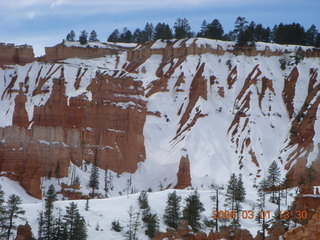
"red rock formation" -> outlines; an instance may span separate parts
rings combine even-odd
[[[177,175],[177,181],[178,179],[177,185],[173,188],[179,189],[183,189],[189,186],[191,186],[190,166],[190,162],[188,156],[184,157],[183,155],[180,160],[179,169]]]
[[[146,116],[146,110],[145,101],[139,99],[143,94],[143,89],[140,82],[128,78],[120,80],[104,75],[99,75],[91,81],[88,89],[92,94],[92,102],[83,95],[70,99],[68,104],[68,100],[65,94],[65,82],[63,76],[63,68],[59,68],[61,75],[60,79],[55,79],[51,95],[46,104],[35,108],[31,129],[26,129],[28,123],[24,106],[25,98],[21,90],[16,99],[16,106],[14,114],[14,125],[0,130],[1,139],[7,139],[0,149],[0,170],[10,172],[6,175],[19,181],[29,194],[41,199],[40,182],[40,177],[47,176],[50,171],[53,175],[59,160],[61,172],[59,177],[66,177],[68,173],[68,167],[71,161],[79,167],[83,159],[91,161],[96,157],[98,166],[103,169],[107,166],[111,170],[121,173],[125,171],[133,173],[137,167],[137,163],[145,159],[143,128]]]
[[[30,46],[26,45],[16,46],[13,44],[8,44],[0,43],[0,66],[3,65],[9,65],[18,64],[22,65],[31,62],[35,60],[33,50],[34,49]]]
[[[62,43],[52,47],[46,47],[45,50],[45,55],[41,60],[46,62],[50,62],[60,60],[77,57],[78,58],[95,58],[102,57],[106,55],[111,55],[128,49],[126,48],[111,46],[108,47],[108,44],[105,44],[105,48],[97,47],[69,47],[67,46],[63,43]]]
[[[320,239],[320,208],[318,208],[315,215],[313,217],[308,223],[307,225],[291,229],[285,234],[285,239],[288,240],[300,240],[305,239],[312,240],[316,240]]]
[[[17,235],[15,239],[16,240],[33,240],[34,238],[33,239],[31,228],[29,224],[27,223],[24,225],[19,225],[17,229]]]

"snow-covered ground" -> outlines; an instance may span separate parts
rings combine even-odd
[[[124,239],[124,235],[128,228],[127,227],[129,217],[128,212],[130,205],[134,207],[135,211],[139,211],[138,200],[139,193],[122,196],[103,199],[93,199],[89,200],[89,210],[85,211],[86,200],[80,200],[74,201],[78,206],[80,213],[86,220],[88,232],[88,240],[120,239]],[[165,231],[166,226],[163,221],[163,216],[166,204],[168,194],[175,190],[165,190],[163,191],[147,193],[151,212],[158,215],[160,222],[160,231]],[[26,220],[30,225],[35,236],[37,236],[38,226],[38,215],[44,208],[44,202],[31,203],[32,199],[23,199],[30,203],[24,203],[22,206],[25,211],[24,220],[19,220],[17,224],[24,224]],[[206,218],[210,219],[212,216],[212,211],[215,205],[211,200],[211,196],[215,195],[214,191],[210,190],[199,190],[200,200],[204,205],[205,211],[201,213],[202,221]],[[249,191],[242,206],[245,211],[253,210],[255,215],[259,214],[255,199],[257,198],[255,191]],[[240,223],[243,228],[248,229],[254,237],[260,228],[255,219],[244,219],[240,216]],[[71,201],[56,201],[54,204],[56,218],[65,214],[65,207],[69,205]],[[181,211],[185,204],[185,198],[194,192],[193,190],[176,190],[178,196],[182,196],[181,207]],[[118,219],[123,229],[120,233],[111,230],[111,222]],[[270,211],[270,220],[278,206],[267,201],[265,211]],[[229,207],[224,206],[225,200],[225,189],[219,196],[220,206],[220,210],[229,210]],[[6,196],[10,193],[16,193],[21,190],[17,184],[12,184],[9,189],[5,187]],[[138,239],[149,239],[144,233],[145,228],[140,218],[141,224],[138,231]],[[293,201],[292,193],[295,193],[295,189],[291,189],[288,198],[288,206]],[[281,209],[286,211],[287,207],[282,199]],[[202,231],[209,233],[210,228],[203,226]],[[99,230],[96,230],[97,226],[99,226]]]

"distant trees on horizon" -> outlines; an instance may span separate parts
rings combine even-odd
[[[238,16],[234,23],[234,29],[226,33],[218,18],[209,23],[205,20],[202,22],[200,30],[198,33],[193,32],[190,26],[189,21],[185,18],[178,18],[172,29],[167,23],[157,23],[155,26],[151,23],[147,23],[143,29],[137,28],[133,31],[129,30],[126,26],[121,32],[116,28],[109,36],[107,40],[109,42],[140,43],[148,42],[160,39],[164,40],[189,38],[194,37],[201,37],[205,38],[229,41],[236,41],[238,46],[254,46],[256,42],[269,42],[281,44],[291,44],[312,46],[316,47],[320,47],[320,34],[315,25],[311,25],[310,28],[306,29],[299,23],[285,24],[281,23],[276,25],[272,28],[263,26],[261,23],[257,24],[254,21],[248,22],[245,17]],[[82,44],[86,44],[88,41],[88,34],[84,29],[79,36],[79,40]],[[90,33],[89,42],[94,42],[99,41],[95,29]],[[66,41],[75,41],[76,37],[73,29],[66,37]]]

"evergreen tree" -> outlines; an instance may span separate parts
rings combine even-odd
[[[258,191],[258,197],[259,195],[258,201],[261,205],[261,207],[265,208],[265,203],[266,191],[269,186],[268,184],[268,180],[264,179],[263,178],[259,184]]]
[[[314,46],[318,48],[320,48],[320,33],[318,33],[315,39],[315,41]]]
[[[55,170],[55,177],[57,178],[58,182],[59,186],[60,185],[60,181],[61,173],[60,175],[61,170],[60,165],[60,161],[58,160]]]
[[[144,31],[141,31],[138,27],[134,32],[132,38],[133,38],[133,42],[138,43],[143,43],[144,41],[144,33],[145,35]]]
[[[77,206],[78,205],[73,202],[71,202],[66,208],[66,213],[63,218],[65,227],[65,230],[68,237],[68,240],[85,240],[87,237],[87,233],[86,224],[84,218],[80,215],[79,210]]]
[[[46,194],[45,205],[45,210],[43,216],[43,221],[42,228],[43,226],[42,233],[42,239],[47,240],[55,240],[53,231],[54,227],[54,215],[53,211],[54,209],[53,202],[57,200],[56,196],[56,192],[54,186],[52,185],[50,185]]]
[[[152,23],[148,23],[145,25],[144,32],[144,41],[142,42],[149,42],[153,40],[154,32],[154,27]]]
[[[190,195],[185,199],[186,203],[186,205],[184,209],[183,210],[183,219],[187,220],[193,231],[196,232],[201,228],[200,219],[201,218],[200,213],[204,211],[205,210],[201,201],[200,202],[200,197],[197,191],[194,192],[194,193]]]
[[[205,35],[208,29],[208,24],[206,20],[202,20],[204,21],[202,22],[200,31],[197,35],[197,37],[205,37]]]
[[[166,205],[165,212],[163,217],[164,219],[164,223],[168,226],[176,230],[177,230],[179,224],[180,216],[180,207],[181,197],[179,196],[177,196],[176,191],[173,192],[168,194],[167,203],[167,207]]]
[[[79,39],[80,44],[84,45],[82,44],[87,44],[88,42],[87,38],[88,40],[88,33],[84,30],[82,31],[81,32],[79,38]]]
[[[221,186],[219,186],[215,184],[213,184],[212,187],[214,189],[215,193],[212,197],[211,195],[211,200],[213,201],[214,205],[213,211],[219,212],[220,208],[219,210],[219,196],[221,192],[219,191],[223,190],[223,187]],[[217,217],[215,220],[215,229],[217,233],[219,229],[219,222],[220,218]]]
[[[318,31],[315,25],[313,24],[306,32],[305,36],[306,40],[306,45],[313,46],[314,46],[318,32]]]
[[[92,164],[90,176],[89,183],[89,187],[92,189],[91,194],[93,198],[94,196],[95,190],[98,189],[99,189],[99,174],[97,164],[97,156],[95,155],[94,163]]]
[[[192,37],[192,35],[191,28],[187,19],[186,18],[180,19],[182,18],[178,18],[175,23],[174,25],[175,33],[175,37],[176,39],[180,39]]]
[[[272,203],[276,202],[276,198],[275,193],[277,190],[276,188],[278,184],[279,186],[280,174],[280,169],[277,164],[276,161],[273,161],[270,166],[269,165],[268,172],[269,174],[267,180],[268,178],[269,185],[272,191],[272,195],[270,199]]]
[[[67,34],[66,40],[69,41],[75,41],[75,33],[72,29],[70,32],[70,33]]]
[[[4,195],[4,190],[3,192],[2,187],[0,184],[0,239],[4,238],[5,236],[5,231],[3,227],[4,227],[5,219],[5,209],[4,202],[5,204]]]
[[[132,42],[133,39],[131,31],[126,28],[124,28],[120,36],[120,42],[123,42],[128,43]]]
[[[106,166],[104,177],[104,186],[105,196],[108,197],[109,192],[113,190],[113,185],[112,181],[113,179],[112,174],[109,170],[108,172],[108,167]]]
[[[237,195],[237,191],[238,181],[236,175],[233,173],[230,177],[230,178],[228,182],[227,190],[226,195],[226,200],[229,204],[231,211],[234,211],[235,209],[235,203]]]
[[[207,31],[205,33],[205,37],[208,38],[221,40],[223,39],[224,31],[222,26],[218,19],[214,19],[211,24],[210,23],[207,27]]]
[[[170,25],[168,25],[164,23],[158,23],[155,28],[154,33],[154,37],[155,41],[157,39],[161,39],[163,40],[168,39],[172,39],[173,37],[171,30],[169,26]]]
[[[54,220],[53,228],[53,232],[54,240],[68,240],[68,237],[66,228],[64,223],[60,217],[59,217]]]
[[[149,213],[146,217],[146,219],[145,221],[147,229],[146,228],[145,233],[148,237],[153,238],[157,232],[159,228],[159,219],[157,215],[158,214],[153,214]]]
[[[43,230],[43,226],[44,222],[43,217],[43,211],[39,212],[39,215],[37,219],[38,219],[38,240],[42,240],[43,238],[42,239]]]
[[[243,32],[245,31],[247,27],[247,23],[248,23],[245,18],[246,17],[239,17],[241,16],[237,17],[236,21],[235,22],[235,30],[234,30],[236,34],[240,34],[238,33]]]
[[[288,189],[290,186],[291,181],[288,175],[289,174],[286,174],[284,180],[282,182],[283,187],[285,188],[285,192],[284,196],[285,200],[285,205],[287,205],[287,201]]]
[[[235,193],[235,199],[236,201],[243,202],[245,199],[246,192],[244,187],[243,185],[242,176],[240,173],[238,177],[236,192]]]
[[[2,228],[3,228],[5,235],[5,239],[9,240],[13,234],[13,230],[17,229],[17,225],[16,227],[15,222],[16,219],[20,219],[23,217],[21,217],[25,212],[20,206],[22,202],[20,197],[14,194],[13,194],[9,196],[9,197],[6,204],[5,211],[3,217],[4,219]]]
[[[90,197],[86,196],[86,202],[85,207],[85,211],[88,211],[89,209],[89,198]]]
[[[99,41],[97,37],[97,34],[95,30],[92,30],[89,37],[89,42],[98,42]]]
[[[145,191],[141,191],[141,192],[138,198],[138,201],[140,209],[147,209],[149,206],[147,192]]]
[[[120,34],[118,29],[115,29],[110,35],[107,40],[109,42],[119,42],[120,40]]]
[[[119,220],[113,220],[112,223],[112,230],[116,231],[117,232],[121,232],[122,230],[122,226],[120,224]]]

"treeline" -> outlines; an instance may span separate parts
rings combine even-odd
[[[166,23],[157,23],[154,28],[153,23],[147,23],[143,29],[137,28],[132,33],[129,29],[125,28],[120,32],[117,28],[112,32],[108,38],[108,42],[133,42],[142,43],[160,39],[180,39],[194,37],[202,37],[212,39],[231,41],[236,41],[239,46],[254,45],[256,41],[266,42],[270,42],[282,44],[293,44],[320,47],[320,34],[314,24],[309,29],[305,30],[303,26],[298,23],[286,24],[281,23],[274,26],[271,30],[269,27],[265,27],[261,24],[257,24],[253,21],[249,22],[243,17],[238,17],[234,24],[234,29],[226,33],[222,25],[218,19],[214,19],[210,24],[205,20],[202,22],[200,31],[196,33],[192,31],[189,23],[186,18],[178,18],[174,24],[173,29]]]

